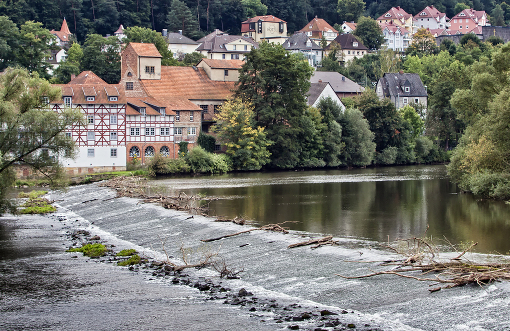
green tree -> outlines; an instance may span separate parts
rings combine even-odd
[[[259,48],[251,50],[246,56],[246,62],[240,70],[240,74],[236,92],[236,96],[253,105],[255,114],[255,125],[264,127],[268,137],[273,143],[269,148],[271,155],[271,166],[281,168],[292,168],[298,165],[301,145],[298,138],[302,130],[299,125],[302,116],[304,116],[307,105],[306,95],[310,86],[309,80],[313,70],[299,55],[289,53],[282,46],[263,42]]]
[[[15,63],[25,68],[30,72],[37,72],[42,77],[49,77],[47,71],[49,64],[45,61],[51,54],[51,49],[54,48],[55,37],[46,29],[42,27],[42,23],[27,21],[21,27],[19,37],[18,46],[15,50]]]
[[[505,13],[503,10],[501,5],[499,4],[497,4],[494,8],[491,13],[491,25],[496,26],[503,26],[505,25],[505,21],[504,17]]]
[[[190,10],[183,1],[177,0],[172,0],[170,8],[170,11],[167,16],[166,21],[169,30],[174,31],[182,30],[183,35],[187,36],[191,38],[195,38],[199,36],[199,26],[197,21]]]
[[[81,71],[88,70],[93,72],[108,83],[113,84],[118,83],[120,79],[120,47],[119,40],[115,37],[104,38],[103,36],[96,34],[92,34],[87,37],[84,45],[82,62],[81,63]]]
[[[188,53],[184,55],[183,64],[187,66],[194,66],[198,64],[203,58],[207,58],[204,55],[198,52],[191,52],[193,53]]]
[[[267,11],[267,6],[260,1],[261,0],[241,0],[245,13],[247,19],[250,18],[257,16],[261,16],[266,15]]]
[[[384,42],[384,37],[381,28],[377,22],[373,19],[369,17],[360,17],[356,26],[356,28],[353,32],[354,35],[358,37],[365,46],[372,50],[379,49]]]
[[[143,43],[150,43],[154,44],[158,51],[162,55],[161,64],[167,66],[173,66],[178,65],[178,61],[173,58],[173,54],[168,48],[168,44],[165,38],[160,33],[153,30],[149,28],[134,26],[134,27],[125,28],[124,32],[126,36],[123,41],[126,45],[130,42]]]
[[[227,155],[231,158],[234,169],[241,170],[258,170],[269,161],[270,154],[267,148],[271,143],[266,139],[264,128],[255,126],[253,108],[250,104],[238,99],[226,101],[221,107],[220,113],[216,115],[216,123],[212,129],[217,135],[219,140],[226,148]]]
[[[420,56],[433,54],[437,53],[439,49],[435,41],[435,39],[431,32],[425,28],[419,28],[413,36],[411,45],[406,49],[406,55],[416,55]]]
[[[45,97],[49,100],[58,100],[60,96],[60,89],[52,87],[48,82],[38,77],[37,73],[31,74],[23,69],[7,69],[0,77],[0,118],[2,129],[0,133],[0,214],[13,209],[7,198],[7,192],[15,180],[14,165],[26,165],[43,174],[55,184],[60,175],[59,156],[74,156],[74,142],[63,134],[65,129],[81,121],[82,116],[78,110],[68,109],[58,113],[45,109]]]
[[[455,4],[454,11],[456,14],[459,13],[465,9],[469,9],[470,7],[470,6],[462,2],[457,2],[459,3]]]
[[[68,83],[71,79],[71,75],[79,75],[80,71],[81,62],[83,57],[83,51],[78,43],[73,43],[71,47],[67,50],[67,58],[59,64],[59,66],[54,70],[53,74],[52,83],[64,84]]]
[[[337,122],[342,112],[341,106],[328,96],[328,98],[319,100],[318,108],[323,119],[324,126],[323,127],[322,137],[324,152],[323,159],[327,166],[331,166],[333,167],[341,165],[342,163],[341,159],[344,146],[344,142],[342,142],[342,126]]]
[[[340,21],[356,22],[365,10],[365,2],[362,0],[338,0],[337,11],[340,17]]]
[[[374,141],[374,134],[370,129],[370,125],[359,110],[354,108],[347,108],[344,113],[340,114],[339,118],[339,122],[342,128],[342,142],[344,146],[341,157],[341,162],[348,166],[366,166],[371,164],[375,155],[376,144]]]
[[[16,25],[6,16],[0,16],[0,71],[11,65],[15,65],[15,50],[17,50],[20,37],[19,30]]]
[[[201,147],[206,151],[210,153],[215,153],[216,139],[214,136],[207,134],[202,131],[201,130],[197,139],[197,144]]]
[[[420,116],[414,108],[410,105],[406,105],[406,106],[398,110],[399,114],[404,120],[408,122],[412,129],[412,131],[410,132],[413,139],[414,140],[424,133],[424,122]]]

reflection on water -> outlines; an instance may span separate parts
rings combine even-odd
[[[210,214],[230,217],[241,216],[261,224],[289,222],[286,226],[296,230],[385,241],[414,236],[422,236],[425,232],[434,238],[447,238],[453,243],[479,241],[477,251],[507,253],[510,249],[510,207],[503,202],[479,201],[469,194],[460,194],[456,186],[447,179],[445,166],[414,166],[345,170],[336,170],[301,172],[249,173],[157,180],[157,184],[166,186],[173,192],[198,193],[222,198],[210,203]]]

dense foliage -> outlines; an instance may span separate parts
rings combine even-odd
[[[64,17],[66,18],[71,32],[76,34],[79,41],[83,42],[88,34],[96,33],[102,35],[113,34],[122,23],[126,27],[137,26],[159,31],[166,28],[170,31],[183,30],[186,36],[197,38],[216,29],[239,35],[242,21],[257,15],[269,14],[285,20],[291,33],[301,29],[316,16],[325,19],[330,25],[341,24],[345,21],[356,21],[362,15],[376,19],[392,7],[399,6],[409,13],[415,15],[428,5],[434,5],[440,12],[445,12],[448,17],[452,17],[463,9],[471,7],[477,10],[485,10],[491,17],[493,25],[501,25],[510,21],[510,6],[504,0],[486,0],[468,1],[452,0],[422,1],[400,0],[270,0],[220,0],[212,1],[178,0],[125,0],[121,1],[103,0],[86,1],[80,0],[0,0],[0,15],[7,15],[18,27],[30,20],[42,23],[44,28],[59,30]]]

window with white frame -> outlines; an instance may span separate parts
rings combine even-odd
[[[110,151],[110,157],[117,157],[117,148],[111,148]]]
[[[160,150],[160,154],[163,156],[169,156],[170,152],[169,154],[169,147],[165,146],[162,146]]]
[[[110,115],[110,124],[117,124],[117,115]]]
[[[72,97],[64,97],[63,99],[65,107],[71,107],[72,103]]]
[[[182,127],[176,127],[174,128],[175,134],[176,135],[182,135]]]
[[[133,90],[133,82],[126,82],[126,90]]]
[[[93,131],[88,131],[87,134],[87,140],[95,140],[95,132]]]
[[[88,150],[87,148],[87,156],[90,157],[94,157],[95,155],[94,150],[93,148],[89,148]]]
[[[65,134],[66,138],[72,138],[72,133],[70,132],[66,132]]]
[[[150,146],[148,146],[147,148],[146,146],[145,152],[146,153],[144,153],[146,157],[152,157],[156,154],[155,153],[154,147]]]
[[[94,115],[88,115],[87,118],[87,123],[90,124],[94,124]]]
[[[95,101],[95,97],[93,96],[88,96],[86,100],[89,101]]]
[[[408,93],[410,92],[410,87],[405,87],[404,90],[407,94]]]
[[[110,96],[109,99],[109,101],[118,101],[118,97],[116,96]]]
[[[140,113],[142,116],[146,116],[146,108],[142,107],[141,109],[140,107]]]
[[[148,127],[150,128],[145,128],[145,135],[148,136],[154,136],[155,134],[155,128],[153,127]]]
[[[404,97],[406,98],[403,98],[403,104],[408,104],[408,98]]]
[[[170,134],[170,128],[168,127],[164,127],[160,128],[160,135],[163,136],[169,136]]]
[[[175,116],[175,121],[180,121],[180,111],[175,111],[176,115]]]
[[[190,111],[190,118],[189,116],[190,120],[190,121],[194,121],[194,112],[192,111]]]
[[[418,104],[419,102],[419,98],[415,98],[414,101],[415,104]]]
[[[140,128],[134,127],[136,128],[130,128],[130,135],[133,136],[140,136]]]
[[[166,109],[164,108],[160,108],[160,115],[162,116],[166,116]]]
[[[112,141],[116,141],[118,137],[117,132],[113,131],[111,132],[110,133],[110,140]]]
[[[189,127],[188,130],[188,135],[196,135],[196,127]]]

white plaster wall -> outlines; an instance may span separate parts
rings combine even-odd
[[[329,97],[341,107],[343,112],[345,109],[345,107],[331,86],[331,85],[328,84],[319,97],[312,106],[314,107],[318,107],[318,105],[321,99],[326,99]]]
[[[61,161],[64,167],[88,167],[111,166],[126,166],[126,146],[85,146],[79,148],[76,160],[65,158]],[[110,157],[110,148],[117,148],[117,157]],[[94,157],[88,157],[88,148],[94,148]]]

